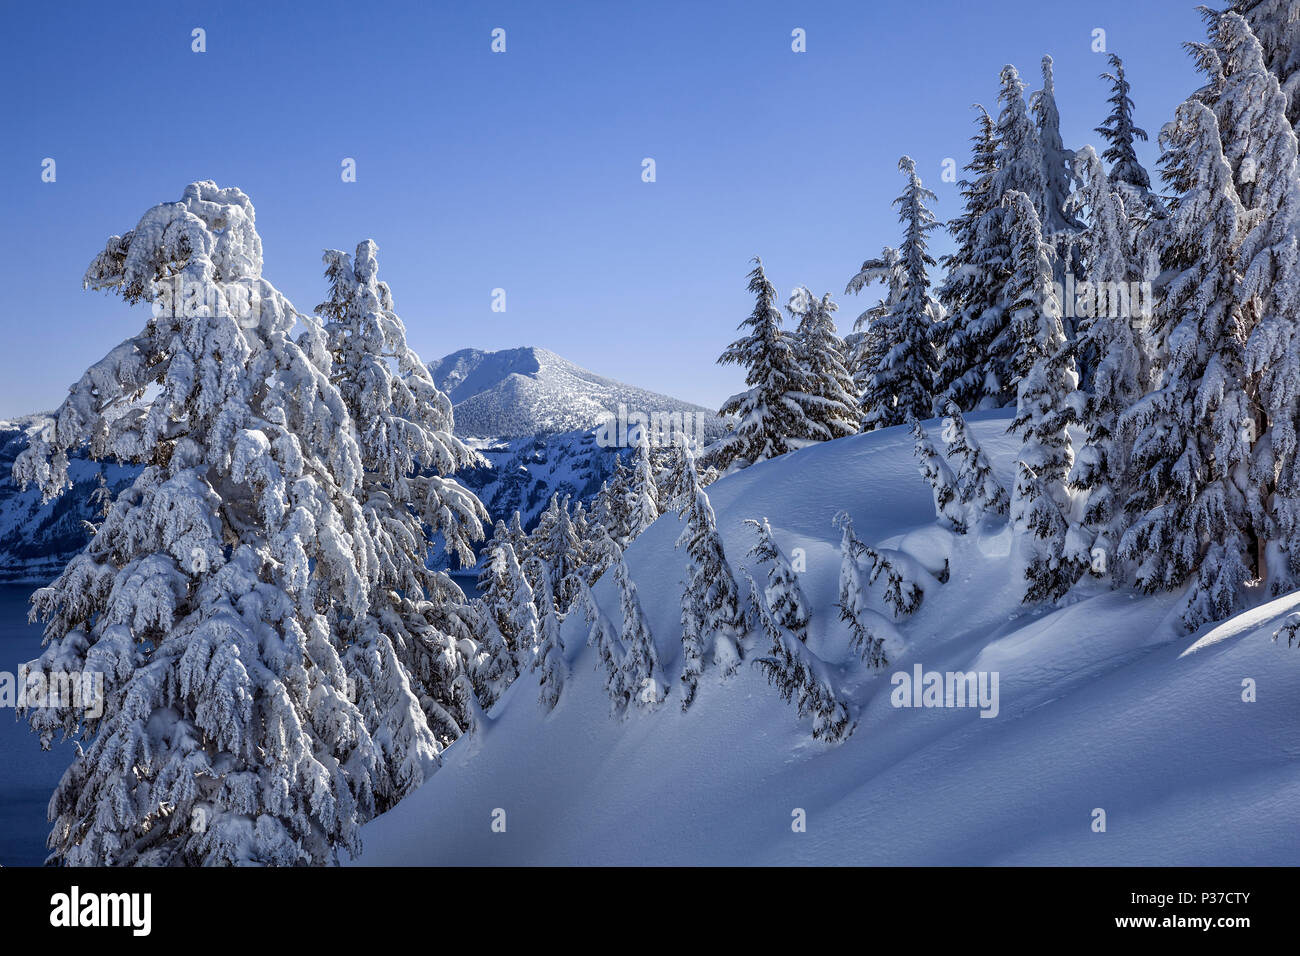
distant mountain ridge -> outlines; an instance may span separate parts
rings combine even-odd
[[[693,426],[698,418],[709,441],[725,432],[725,425],[711,410],[598,375],[541,348],[526,347],[492,352],[464,349],[429,364],[436,383],[454,401],[456,433],[467,438],[487,458],[488,466],[463,470],[455,477],[483,499],[494,522],[519,510],[525,527],[531,527],[554,493],[588,502],[627,450],[602,444],[596,430],[609,413],[617,415],[621,404],[627,413],[688,415]],[[38,488],[18,489],[10,474],[15,457],[27,446],[31,432],[50,421],[48,412],[0,422],[0,581],[49,581],[88,542],[90,533],[85,524],[101,520],[90,498],[102,476],[115,495],[132,482],[140,468],[88,460],[83,449],[71,454],[69,477],[73,486],[53,502],[43,502]]]
[[[596,374],[540,347],[523,347],[492,352],[466,348],[428,364],[437,386],[449,395],[455,407],[455,431],[461,436],[505,439],[594,429],[622,406],[629,413],[668,415],[678,413],[700,418],[706,436],[713,439],[725,432],[725,425],[713,410]]]

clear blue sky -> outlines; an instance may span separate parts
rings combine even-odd
[[[862,260],[899,236],[891,201],[901,189],[898,156],[913,155],[944,220],[959,212],[955,186],[939,181],[943,158],[966,162],[975,100],[994,110],[999,68],[1011,61],[1035,90],[1042,53],[1053,54],[1065,145],[1078,148],[1105,116],[1104,56],[1090,50],[1095,27],[1127,62],[1139,121],[1153,136],[1198,81],[1180,43],[1205,35],[1193,4],[1184,0],[821,2],[274,3],[22,3],[5,0],[0,62],[6,95],[0,106],[0,279],[0,417],[54,407],[84,368],[141,325],[146,312],[80,288],[81,273],[108,236],[129,230],[151,204],[177,200],[185,184],[203,178],[244,189],[256,206],[268,278],[305,312],[324,297],[320,252],[373,238],[412,344],[428,360],[463,347],[545,346],[596,372],[714,406],[743,385],[740,371],[713,364],[752,305],[744,287],[749,257],[760,254],[783,299],[795,283],[836,294],[843,332],[867,303],[840,294]],[[490,31],[507,30],[507,53],[490,52]],[[357,183],[341,182],[342,158],[357,160]],[[491,312],[491,289],[507,290],[507,312]],[[190,52],[194,27],[206,29],[207,53]],[[791,52],[791,30],[807,31],[807,53]],[[40,181],[45,156],[57,160],[57,182]],[[657,182],[640,180],[644,156],[657,162]],[[1154,141],[1142,156],[1154,167]]]

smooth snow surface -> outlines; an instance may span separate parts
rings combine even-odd
[[[852,694],[857,730],[840,746],[821,745],[749,662],[767,649],[757,634],[746,639],[746,663],[725,683],[709,668],[690,712],[681,713],[676,681],[680,663],[679,600],[685,555],[673,549],[680,519],[664,516],[630,547],[625,555],[673,689],[659,709],[612,720],[581,615],[571,615],[562,629],[571,671],[555,712],[542,716],[535,673],[508,690],[477,737],[456,742],[444,755],[443,767],[415,794],[364,829],[362,864],[1295,864],[1300,858],[1300,651],[1270,638],[1279,620],[1300,604],[1298,592],[1191,636],[1176,631],[1177,594],[1151,597],[1081,585],[1056,609],[1021,608],[1006,534],[991,532],[955,537],[936,529],[930,491],[917,472],[908,430],[895,428],[808,448],[725,478],[708,488],[731,565],[738,570],[756,539],[742,519],[767,515],[782,551],[804,548],[807,566],[799,580],[813,608],[808,647],[841,669],[839,690]],[[858,664],[834,609],[840,560],[833,515],[847,509],[863,542],[908,550],[927,568],[951,559],[949,583],[931,586],[919,611],[899,624],[907,650],[878,675]],[[920,663],[927,670],[998,672],[1000,714],[983,720],[976,709],[894,708],[889,676]],[[973,430],[1008,483],[1017,442],[1005,432],[1007,411],[969,415]],[[593,589],[605,613],[618,627],[618,597],[611,574]],[[1256,682],[1257,703],[1242,702],[1245,679]],[[792,832],[795,809],[806,811],[806,833]],[[1097,808],[1106,813],[1106,833],[1092,831]],[[505,810],[506,832],[492,829],[496,809]]]

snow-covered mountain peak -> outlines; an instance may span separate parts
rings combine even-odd
[[[457,434],[476,437],[517,438],[541,433],[586,430],[596,427],[610,415],[617,415],[621,404],[628,413],[658,414],[687,413],[705,418],[707,435],[718,434],[723,429],[713,410],[593,373],[544,348],[529,346],[492,352],[466,348],[428,364],[437,386],[449,395],[455,406]]]

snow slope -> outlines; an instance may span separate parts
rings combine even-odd
[[[682,412],[705,416],[707,437],[717,437],[724,428],[712,410],[594,374],[543,348],[524,347],[493,352],[465,349],[428,364],[436,384],[454,403],[457,434],[474,437],[512,438],[595,428],[607,414],[617,414],[620,403],[630,412],[657,413]]]
[[[555,712],[541,715],[535,674],[512,686],[475,739],[461,739],[445,753],[443,767],[420,791],[365,828],[362,864],[1291,864],[1300,863],[1300,652],[1270,639],[1279,619],[1300,604],[1297,592],[1189,638],[1171,624],[1176,598],[1081,588],[1054,610],[1020,608],[1005,533],[955,539],[935,527],[930,492],[916,471],[910,434],[896,428],[805,449],[725,478],[709,488],[730,562],[737,568],[754,540],[743,518],[768,515],[781,549],[805,548],[808,562],[800,581],[814,608],[809,645],[841,667],[842,688],[855,699],[857,730],[840,746],[823,745],[749,663],[725,683],[709,669],[691,711],[682,715],[675,690],[657,711],[613,719],[578,614],[563,625],[570,676]],[[857,666],[833,609],[839,572],[838,538],[830,519],[842,507],[849,511],[864,542],[899,546],[928,561],[948,552],[952,579],[928,588],[922,608],[900,625],[908,648],[879,675]],[[673,550],[680,519],[669,514],[636,540],[626,555],[669,676],[678,676],[682,554]],[[984,720],[978,710],[894,708],[889,676],[920,663],[927,670],[981,670],[999,673],[999,716]],[[1006,412],[971,415],[973,428],[1008,482],[1015,443],[1005,435]],[[621,620],[613,581],[601,580],[594,593],[616,628]],[[1242,702],[1242,681],[1257,681],[1258,702]],[[791,831],[795,808],[806,811],[806,833]],[[1106,833],[1092,832],[1095,808],[1106,810]],[[506,833],[491,828],[495,810],[506,811]],[[746,657],[766,650],[762,638],[750,636]]]

